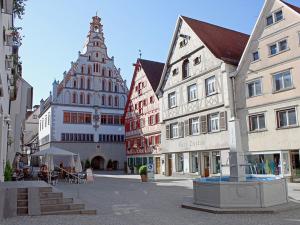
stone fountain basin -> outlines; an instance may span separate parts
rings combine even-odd
[[[193,190],[194,204],[202,205],[220,208],[238,208],[242,207],[247,208],[262,208],[274,206],[287,203],[288,199],[287,186],[286,179],[274,177],[248,177],[246,182],[230,182],[228,177],[223,177],[221,178],[215,177],[213,178],[201,178],[193,180]]]

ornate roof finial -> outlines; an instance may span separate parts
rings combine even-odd
[[[142,52],[139,48],[138,52],[139,50],[139,57],[141,60],[142,54]]]

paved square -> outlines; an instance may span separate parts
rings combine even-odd
[[[78,215],[60,216],[24,217],[13,218],[2,222],[1,225],[60,225],[64,224],[69,225],[75,225],[79,224],[88,225],[189,225],[213,225],[217,224],[224,225],[242,224],[269,225],[281,225],[300,224],[300,210],[290,210],[292,211],[271,215],[218,215],[184,209],[180,207],[183,197],[192,195],[192,184],[191,180],[177,179],[161,179],[157,182],[141,183],[138,176],[124,175],[104,175],[102,174],[97,176],[94,184],[82,184],[80,185],[59,183],[56,188],[64,191],[65,196],[79,196],[80,200],[86,203],[87,207],[95,209],[98,211],[96,216],[82,216]],[[300,184],[291,184],[290,189],[296,191],[293,193],[295,198],[300,197],[296,188],[300,189]]]

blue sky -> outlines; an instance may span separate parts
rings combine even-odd
[[[121,73],[129,87],[133,71],[133,64],[138,56],[138,49],[142,49],[142,58],[165,62],[178,15],[183,15],[233,29],[250,34],[263,4],[264,0],[180,0],[64,0],[27,0],[25,16],[22,21],[17,21],[17,26],[22,26],[23,42],[20,51],[21,60],[23,64],[23,76],[34,88],[34,103],[38,104],[41,98],[47,98],[52,87],[52,82],[56,79],[61,80],[63,72],[70,68],[70,62],[77,59],[78,52],[82,49],[89,27],[89,23],[97,11],[102,20],[106,44],[108,48],[108,54],[115,57],[116,66],[121,68]],[[296,4],[298,0],[291,0],[288,2]]]

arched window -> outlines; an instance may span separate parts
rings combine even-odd
[[[106,105],[106,96],[104,95],[102,95],[102,105]]]
[[[111,70],[107,71],[109,72],[109,77],[111,77]]]
[[[69,91],[65,92],[64,98],[64,102],[65,104],[69,104],[71,99],[70,98],[71,96]]]
[[[80,93],[80,104],[84,104],[84,93]]]
[[[119,106],[119,98],[120,97],[116,96],[115,97],[114,105],[117,107]]]
[[[82,65],[81,70],[81,74],[84,74],[84,65]]]
[[[77,84],[76,80],[73,80],[73,87],[76,88],[77,88]]]
[[[96,66],[96,72],[99,72],[99,67],[97,63]]]
[[[112,92],[112,81],[110,79],[108,84],[109,86],[108,87],[108,91],[111,92]]]
[[[88,79],[87,82],[87,89],[90,89],[90,79]]]
[[[189,62],[186,58],[186,61],[185,59],[182,65],[182,78],[184,79],[188,77],[189,77]]]
[[[72,103],[76,104],[77,102],[77,94],[75,91],[72,95]]]
[[[85,78],[81,77],[80,88],[83,89],[84,87],[84,79]]]
[[[118,84],[116,84],[115,87],[115,91],[117,94],[118,90]]]
[[[105,76],[105,72],[106,72],[104,67],[102,70],[102,76]]]
[[[91,65],[89,65],[88,68],[88,75],[91,75]]]
[[[97,59],[99,55],[97,51],[96,56]]]
[[[87,102],[85,103],[90,104],[90,94],[88,94],[87,97]]]
[[[106,83],[104,79],[102,81],[102,90],[106,90]]]
[[[112,96],[109,96],[108,101],[108,105],[111,106],[112,106]]]
[[[96,72],[96,66],[94,62],[93,67],[93,71]]]

